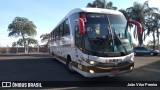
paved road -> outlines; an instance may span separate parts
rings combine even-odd
[[[152,57],[146,56],[139,57],[135,57],[135,68],[133,72],[121,75],[114,77],[108,77],[90,78],[86,78],[77,73],[70,73],[65,69],[65,65],[57,61],[53,61],[52,57],[48,54],[30,54],[26,55],[11,55],[5,56],[7,55],[1,55],[0,58],[0,81],[159,81],[160,79],[160,57],[156,56]]]
[[[35,81],[39,80],[44,81],[76,81],[95,80],[105,80],[126,81],[131,81],[138,80],[143,81],[141,80],[150,81],[159,81],[160,79],[160,57],[155,56],[153,57],[148,57],[150,56],[144,57],[135,57],[135,68],[133,72],[127,74],[123,74],[115,77],[110,77],[112,78],[107,77],[93,78],[95,79],[89,78],[90,79],[85,78],[79,74],[75,73],[70,73],[65,69],[65,65],[64,65],[58,61],[53,61],[52,57],[48,54],[30,54],[26,55],[18,55],[14,56],[10,55],[6,56],[0,56],[0,81],[4,81],[2,80],[8,81],[12,80],[21,81]]]

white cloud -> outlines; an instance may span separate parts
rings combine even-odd
[[[149,0],[149,3],[150,7],[158,7],[160,10],[160,1],[158,0]]]
[[[149,2],[149,6],[152,7],[156,7],[160,9],[160,0],[137,0],[137,2],[142,3],[142,4],[146,1],[148,1]]]

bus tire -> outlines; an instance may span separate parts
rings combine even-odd
[[[52,54],[51,54],[53,58],[53,61],[55,61],[55,56],[53,51]]]
[[[154,56],[154,53],[152,52],[149,54],[152,56]]]
[[[73,73],[74,72],[72,64],[72,61],[69,55],[67,58],[66,67],[69,72]]]

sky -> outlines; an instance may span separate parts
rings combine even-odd
[[[75,8],[82,8],[86,7],[87,3],[95,1],[93,0],[1,0],[0,3],[0,47],[12,46],[12,42],[14,42],[18,40],[19,38],[12,37],[8,37],[8,33],[10,33],[6,30],[8,29],[8,25],[13,21],[15,17],[20,16],[18,17],[23,17],[27,18],[31,21],[36,25],[37,36],[34,38],[38,40],[40,45],[45,44],[40,42],[40,36],[41,34],[50,33],[55,26],[63,19],[68,12]],[[112,1],[114,6],[118,7],[118,9],[125,9],[131,6],[133,6],[133,2],[137,2],[142,3],[146,1],[147,0],[106,0],[107,2]],[[160,0],[148,0],[149,2],[149,6],[152,7],[158,7],[160,10]],[[151,39],[149,36],[148,40]]]

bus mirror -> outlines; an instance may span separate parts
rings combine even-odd
[[[137,26],[137,29],[138,35],[142,34],[142,27],[140,23],[134,20],[129,20],[128,22],[129,24],[133,24]]]
[[[85,26],[84,22],[82,18],[80,18],[78,19],[79,29],[79,33],[81,34],[85,34]]]
[[[142,27],[140,23],[136,21],[132,20],[130,20],[129,22],[128,20],[128,25],[131,24],[136,26],[136,27],[131,29],[130,27],[131,30],[130,33],[132,41],[132,46],[134,47],[138,46],[140,42],[138,37],[142,34]]]

